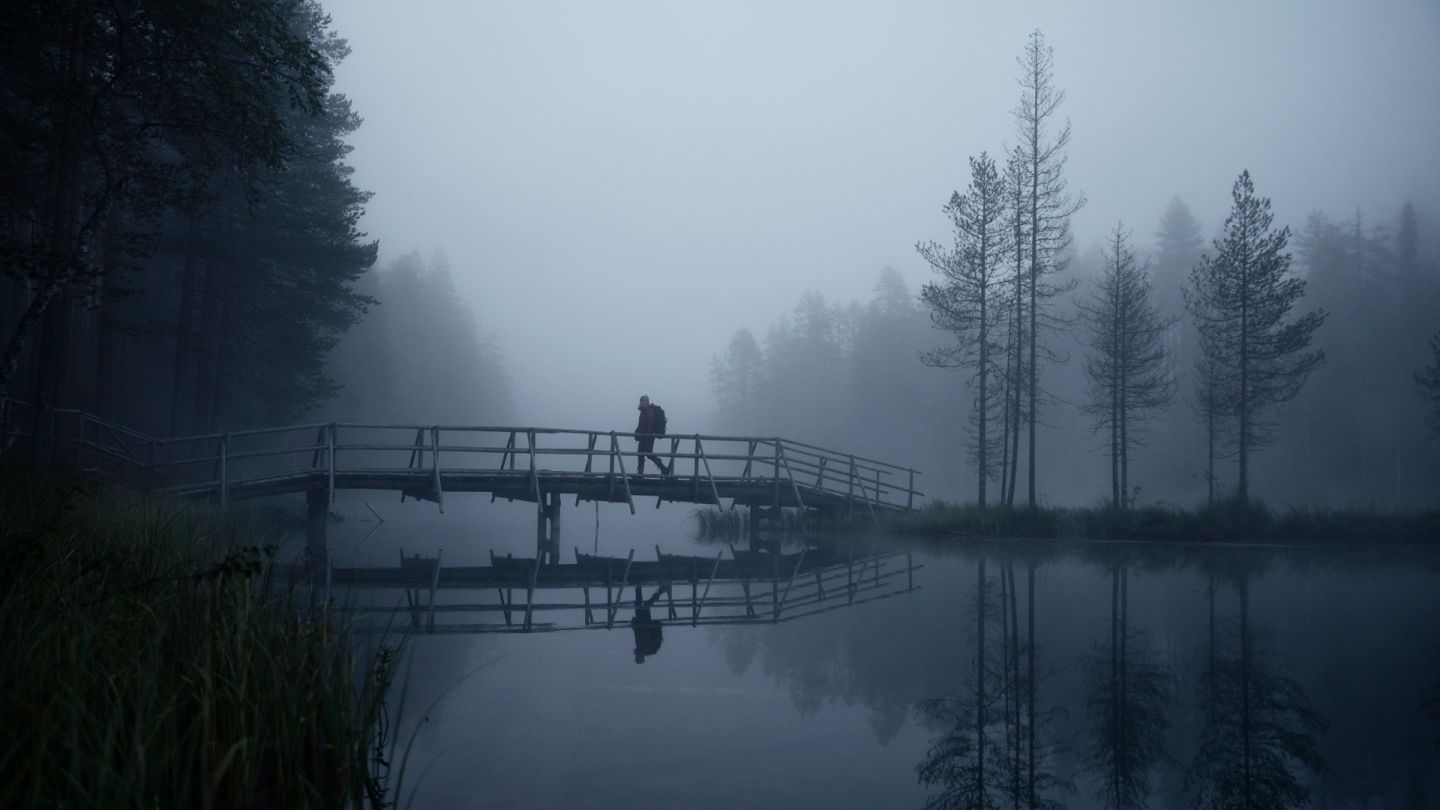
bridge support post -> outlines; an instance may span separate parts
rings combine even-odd
[[[537,559],[551,565],[560,563],[560,524],[561,498],[559,492],[552,492],[544,495],[538,509],[537,524]]]
[[[307,564],[312,572],[324,572],[328,567],[329,562],[328,551],[327,530],[328,514],[330,509],[329,490],[323,487],[314,487],[307,490],[306,499],[307,506],[306,525],[306,548]]]

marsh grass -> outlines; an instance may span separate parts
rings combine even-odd
[[[1222,501],[1194,510],[1157,506],[1118,510],[1106,507],[1084,508],[1014,508],[935,502],[912,512],[885,516],[885,529],[898,534],[976,538],[1123,540],[1182,542],[1305,543],[1440,542],[1440,510],[1386,513],[1360,509],[1292,508],[1276,511],[1259,502]]]
[[[7,726],[0,740],[0,807],[310,807],[379,806],[387,801],[386,771],[395,746],[386,735],[386,692],[395,671],[396,649],[384,644],[371,660],[359,661],[346,627],[334,622],[323,606],[304,610],[305,587],[277,580],[273,534],[199,506],[118,499],[11,478],[0,481],[0,624],[5,654],[0,657],[0,714]]]

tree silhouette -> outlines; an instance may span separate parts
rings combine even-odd
[[[723,356],[712,358],[710,377],[712,389],[719,407],[721,422],[728,428],[750,431],[756,428],[756,417],[765,359],[757,341],[748,329],[741,328],[734,333]]]
[[[1235,435],[1239,470],[1237,497],[1243,502],[1249,498],[1249,454],[1269,442],[1275,426],[1262,418],[1262,410],[1295,397],[1311,371],[1323,360],[1323,352],[1305,352],[1325,316],[1323,312],[1305,313],[1289,323],[1285,320],[1305,291],[1305,281],[1289,275],[1290,255],[1284,252],[1289,236],[1289,228],[1271,231],[1270,199],[1257,197],[1248,171],[1243,171],[1233,186],[1231,212],[1225,222],[1225,236],[1215,242],[1215,257],[1205,256],[1192,273],[1186,300],[1199,332],[1202,351],[1218,378],[1214,390],[1222,392],[1237,423]]]
[[[104,272],[119,265],[96,260],[119,245],[131,258],[148,254],[164,214],[195,208],[218,170],[249,182],[255,173],[281,168],[302,149],[285,118],[288,108],[321,115],[331,75],[331,62],[295,18],[306,10],[298,3],[193,4],[182,0],[139,0],[124,4],[21,4],[6,10],[7,45],[0,57],[5,83],[0,151],[6,181],[0,194],[7,227],[0,229],[0,255],[9,276],[26,283],[26,307],[12,328],[0,359],[0,393],[10,383],[33,333],[42,320],[36,366],[36,405],[52,407],[65,379],[71,298],[77,293],[101,293],[117,287],[118,278],[103,284]],[[104,234],[112,249],[98,249]]]
[[[1109,431],[1113,508],[1124,509],[1129,503],[1128,474],[1130,449],[1141,444],[1142,423],[1154,412],[1167,407],[1174,397],[1175,379],[1163,336],[1171,323],[1159,313],[1153,298],[1146,265],[1138,265],[1127,243],[1127,233],[1119,225],[1112,234],[1103,273],[1096,283],[1089,301],[1080,305],[1091,353],[1086,359],[1085,368],[1091,398],[1082,410],[1094,418],[1094,429]]]
[[[1041,302],[1069,289],[1048,284],[1044,279],[1062,271],[1068,262],[1064,256],[1071,242],[1070,217],[1084,205],[1084,196],[1073,197],[1068,193],[1064,173],[1071,130],[1068,121],[1053,134],[1050,130],[1051,123],[1066,95],[1053,84],[1053,49],[1046,44],[1042,33],[1037,30],[1031,34],[1023,55],[1019,58],[1021,98],[1014,112],[1018,137],[1013,164],[1021,173],[1023,189],[1022,205],[1026,213],[1023,238],[1027,243],[1025,253],[1028,264],[1024,292],[1026,344],[1023,373],[1027,403],[1027,504],[1036,507],[1036,443],[1039,343],[1041,325],[1054,326],[1054,321],[1041,315]]]
[[[933,324],[954,334],[955,344],[922,354],[922,362],[937,367],[974,369],[969,381],[978,388],[971,416],[976,429],[972,447],[978,481],[977,502],[983,508],[987,504],[987,484],[994,475],[995,453],[1000,449],[999,434],[989,431],[999,389],[993,386],[1002,349],[998,333],[1004,310],[1000,294],[1002,262],[1005,248],[1005,194],[994,161],[984,152],[977,158],[970,158],[971,182],[965,194],[954,193],[944,209],[954,225],[954,245],[948,249],[935,242],[918,243],[917,251],[944,280],[925,284],[920,296],[929,308]]]

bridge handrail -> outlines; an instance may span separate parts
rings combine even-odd
[[[538,499],[542,477],[567,471],[546,469],[541,460],[548,457],[584,459],[587,474],[596,456],[611,458],[607,478],[612,489],[620,482],[627,502],[634,506],[624,458],[640,458],[640,449],[621,449],[619,439],[670,438],[670,448],[657,453],[674,465],[689,459],[697,488],[708,482],[711,497],[719,501],[718,479],[732,480],[727,473],[718,476],[714,464],[745,463],[739,478],[789,483],[788,500],[804,505],[803,485],[808,491],[861,500],[871,509],[899,495],[908,507],[920,493],[913,487],[919,470],[776,436],[704,434],[647,434],[567,428],[478,425],[427,425],[368,422],[320,422],[163,438],[157,438],[88,412],[69,408],[51,410],[52,417],[75,417],[75,436],[64,441],[78,452],[77,461],[83,465],[85,456],[129,465],[152,474],[199,465],[213,465],[204,482],[191,474],[170,472],[168,485],[152,477],[153,486],[189,491],[219,485],[223,502],[227,487],[304,472],[327,471],[333,489],[336,471],[361,471],[336,462],[339,454],[408,452],[433,478],[437,497],[443,472],[514,470],[516,457],[524,452]],[[25,436],[21,415],[29,403],[0,397],[0,422],[9,437]],[[342,441],[339,432],[414,431],[417,440],[405,443],[370,440]],[[500,456],[496,467],[441,465],[441,453],[457,459]],[[454,443],[455,435],[508,435],[507,445]],[[538,436],[585,437],[588,445],[539,447]],[[267,459],[282,460],[282,469],[257,470],[254,462]],[[597,448],[599,437],[610,435],[609,448]],[[271,446],[254,446],[267,437],[277,437]],[[234,462],[246,462],[240,471],[232,468]],[[442,432],[450,435],[452,442],[442,442]],[[908,483],[896,479],[908,473]],[[307,430],[318,433],[300,438]]]
[[[585,436],[603,432],[583,429],[484,425],[439,425],[379,423],[371,422],[327,422],[307,423],[271,428],[262,428],[165,438],[153,437],[75,409],[56,409],[61,413],[85,414],[88,419],[128,433],[137,438],[163,445],[215,440],[228,436],[232,439],[305,430],[316,430],[330,426],[339,429],[401,430],[434,429],[451,432],[494,433],[521,433],[543,435],[572,435]],[[617,436],[630,438],[653,437],[678,437],[705,441],[754,442],[770,446],[779,443],[791,448],[798,448],[817,457],[850,458],[881,469],[886,474],[893,472],[913,472],[918,475],[923,473],[910,468],[856,454],[843,453],[809,443],[772,436],[705,434],[647,434],[623,432],[614,432]]]

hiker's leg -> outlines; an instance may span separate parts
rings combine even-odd
[[[637,610],[641,609],[643,605],[642,601],[641,586],[637,584],[635,587],[635,609]]]

